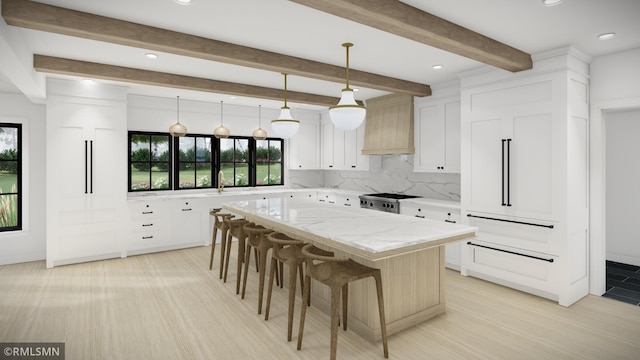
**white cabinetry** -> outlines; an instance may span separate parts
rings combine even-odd
[[[460,173],[460,100],[458,96],[444,98],[428,97],[414,100],[415,128],[415,143],[417,147],[414,162],[414,172],[439,172]]]
[[[123,87],[99,86],[84,90],[77,82],[50,80],[48,84],[47,119],[47,241],[46,267],[64,264],[124,256],[124,246],[121,242],[123,230],[122,225],[126,220],[123,214],[126,207],[126,115],[126,92]]]
[[[400,214],[410,216],[427,219],[452,223],[460,223],[460,206],[457,204],[434,204],[407,200],[401,202],[400,209]],[[460,262],[461,242],[448,243],[445,247],[445,266],[455,270],[460,270]]]
[[[587,182],[588,64],[583,62],[571,51],[563,54],[555,53],[539,61],[534,68],[541,71],[518,75],[495,75],[504,77],[499,81],[485,73],[462,78],[461,114],[462,162],[461,182],[462,220],[479,228],[476,239],[463,243],[461,255],[461,274],[472,275],[558,301],[561,305],[568,306],[588,293],[588,191]]]
[[[289,169],[320,169],[320,155],[319,151],[320,147],[320,127],[319,122],[301,121],[298,132],[289,141]]]
[[[365,122],[357,129],[347,132],[335,128],[329,118],[321,122],[321,137],[322,151],[321,168],[333,170],[370,170],[370,155],[362,155],[362,150],[364,139]]]
[[[155,199],[153,200],[133,200],[128,202],[129,216],[129,232],[128,236],[129,242],[127,248],[127,255],[132,255],[149,252],[153,249],[163,250],[169,244],[171,236],[171,217],[167,201]]]

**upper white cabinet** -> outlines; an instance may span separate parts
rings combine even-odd
[[[415,133],[416,154],[414,158],[414,172],[439,172],[460,173],[460,101],[459,96],[440,98],[435,97],[427,97],[414,100],[415,128]]]
[[[124,88],[97,85],[89,89],[83,88],[76,82],[50,80],[48,84],[47,115],[47,268],[62,264],[121,256],[125,253],[122,241],[123,224],[127,220],[122,214],[126,212],[126,182],[127,173],[126,150],[126,93]]]
[[[320,127],[319,122],[307,121],[301,121],[298,132],[289,141],[289,169],[320,169]]]
[[[539,56],[533,70],[516,75],[491,72],[472,74],[462,79],[461,107],[461,189],[462,221],[478,227],[477,238],[462,245],[461,258],[461,272],[465,275],[473,275],[558,301],[561,305],[568,306],[588,293],[589,287],[588,260],[588,110],[588,67],[581,54],[570,49],[566,53],[552,52]]]
[[[328,116],[321,123],[321,142],[322,146],[321,169],[338,170],[370,170],[370,156],[362,154],[362,148],[364,140],[364,134],[366,122],[356,129],[348,132],[335,128]]]

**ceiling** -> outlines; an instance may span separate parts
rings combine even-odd
[[[355,43],[349,53],[350,69],[358,70],[432,86],[457,79],[459,74],[485,64],[383,31],[285,0],[194,0],[188,5],[182,5],[173,0],[120,0],[98,1],[76,0],[41,0],[37,2],[141,24],[344,67],[345,51],[341,44],[345,42]],[[408,5],[442,18],[532,55],[570,45],[589,56],[594,57],[640,47],[640,0],[565,0],[557,6],[543,6],[540,0],[451,0],[444,1],[402,0]],[[283,89],[283,77],[280,72],[264,70],[156,51],[158,58],[153,60],[145,57],[149,49],[127,46],[17,27],[9,26],[22,40],[33,54],[50,56],[272,88]],[[279,108],[283,102],[238,96],[232,99],[230,95],[128,83],[130,93],[202,101]],[[288,90],[334,97],[338,98],[344,83],[288,75]],[[385,90],[363,87],[356,94],[356,99],[363,100],[387,94]],[[0,91],[16,89],[0,69]],[[327,107],[291,102],[291,108],[319,110]],[[615,31],[617,37],[605,41],[596,39],[598,34]],[[433,70],[432,65],[444,65],[441,70]],[[47,77],[66,77],[48,73]]]

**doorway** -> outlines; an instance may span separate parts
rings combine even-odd
[[[637,160],[637,155],[640,151],[640,99],[613,102],[592,108],[591,139],[591,194],[590,214],[591,234],[590,293],[616,298],[636,305],[640,304],[640,238],[632,232],[638,213],[636,204],[640,201],[640,164]]]

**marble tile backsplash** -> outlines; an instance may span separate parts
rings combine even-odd
[[[383,192],[404,193],[434,199],[460,201],[460,175],[449,173],[421,173],[413,172],[413,155],[378,155],[382,157],[381,168],[368,171],[309,170],[289,170],[289,186],[293,188],[303,188],[322,187],[352,190],[360,190],[364,193],[378,193]]]

